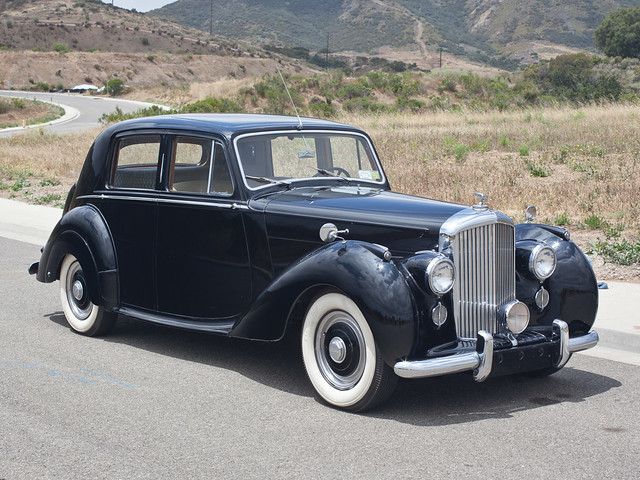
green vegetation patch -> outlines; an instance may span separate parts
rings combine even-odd
[[[598,239],[591,247],[587,253],[601,256],[606,262],[629,266],[640,263],[640,240],[637,240],[635,243],[624,238],[620,240],[608,237],[607,239],[603,240]]]

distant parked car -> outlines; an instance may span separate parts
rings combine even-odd
[[[358,128],[322,120],[280,116],[207,114],[163,116],[126,121],[109,127],[98,136],[88,154],[77,184],[70,190],[63,216],[44,247],[40,261],[28,269],[42,282],[60,281],[61,306],[72,329],[84,335],[106,335],[120,314],[168,326],[265,341],[281,340],[289,328],[299,333],[304,365],[316,392],[330,405],[358,412],[373,407],[391,396],[398,377],[421,378],[468,371],[480,382],[491,376],[527,372],[546,375],[564,367],[572,353],[595,346],[599,336],[591,330],[598,306],[597,283],[589,262],[563,228],[532,223],[516,224],[504,214],[490,209],[484,195],[471,207],[393,193],[370,138]]]

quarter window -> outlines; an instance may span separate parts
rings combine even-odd
[[[115,188],[122,188],[145,189],[150,190],[155,188],[156,184],[161,137],[158,135],[142,135],[122,138],[117,143],[113,174],[111,181],[111,186]]]

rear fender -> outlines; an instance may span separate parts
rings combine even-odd
[[[387,363],[391,364],[398,359],[409,355],[414,345],[417,328],[415,303],[410,289],[405,279],[393,262],[389,262],[374,253],[378,250],[355,240],[346,242],[335,242],[312,252],[287,269],[263,291],[247,314],[243,316],[231,332],[232,336],[273,341],[283,338],[293,308],[300,299],[309,297],[308,292],[317,289],[330,289],[342,292],[356,303],[369,323],[377,343]]]
[[[55,227],[42,253],[37,274],[38,281],[49,283],[59,279],[62,260],[67,254],[71,254],[77,258],[86,276],[91,301],[97,305],[103,305],[108,308],[112,308],[117,305],[118,297],[118,287],[117,264],[115,249],[107,224],[99,211],[92,206],[88,205],[74,208],[64,215]]]

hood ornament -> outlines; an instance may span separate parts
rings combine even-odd
[[[488,206],[485,202],[487,201],[489,196],[486,194],[480,193],[478,192],[473,195],[478,199],[478,203],[472,206],[476,210],[487,210]]]

